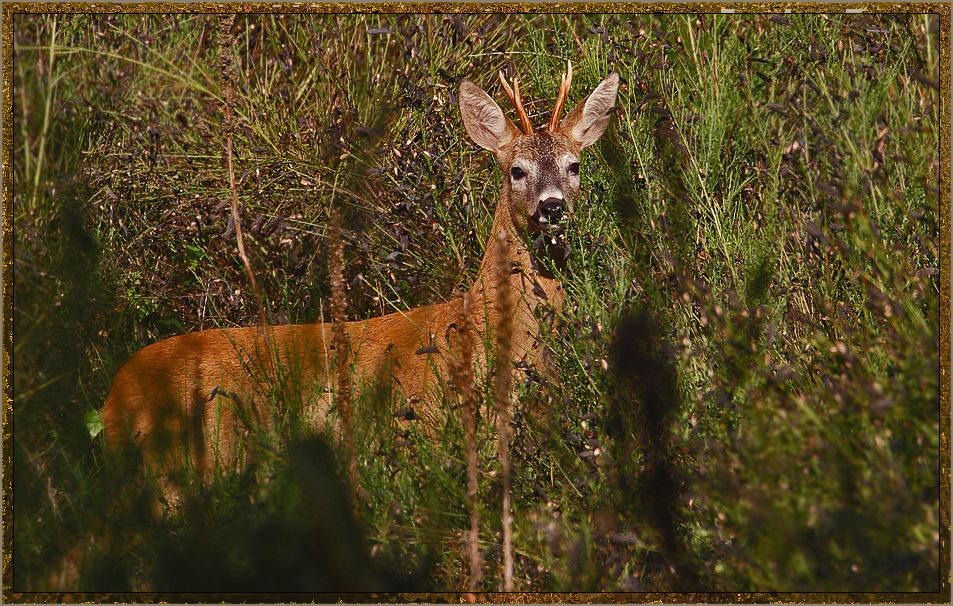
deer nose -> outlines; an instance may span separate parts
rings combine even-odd
[[[550,197],[540,203],[539,208],[540,223],[555,223],[559,222],[562,216],[563,208],[563,200],[559,198]]]

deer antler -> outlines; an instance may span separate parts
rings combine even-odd
[[[522,98],[520,92],[518,79],[514,77],[512,89],[505,79],[502,71],[499,71],[499,77],[505,91],[511,102],[514,106],[519,116],[522,126],[522,130],[525,135],[532,135],[533,131],[532,124],[522,102]]]
[[[558,129],[561,115],[567,100],[572,78],[572,68],[571,61],[567,61],[567,72],[561,76],[561,82],[558,96],[556,102],[548,127],[549,132],[556,132]]]

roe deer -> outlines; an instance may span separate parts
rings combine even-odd
[[[511,88],[500,73],[502,84],[520,118],[521,128],[517,128],[488,94],[467,80],[459,86],[459,103],[465,129],[476,144],[493,153],[504,177],[491,232],[476,281],[469,291],[472,327],[495,327],[493,299],[496,286],[493,271],[504,254],[512,266],[511,287],[514,299],[512,358],[540,363],[539,328],[533,312],[543,302],[559,308],[564,300],[561,284],[540,265],[538,255],[549,254],[524,244],[548,230],[571,210],[580,190],[580,150],[595,143],[607,128],[620,80],[613,72],[560,121],[560,116],[567,99],[572,75],[571,63],[562,81],[552,117],[545,127],[534,130],[523,104],[517,79]],[[200,471],[240,463],[238,452],[244,430],[241,406],[249,404],[252,410],[263,402],[262,369],[268,368],[260,327],[203,330],[166,339],[141,349],[116,373],[103,412],[106,442],[112,447],[135,444],[155,463],[161,444],[180,446]],[[428,390],[443,385],[463,301],[459,299],[344,324],[355,365],[355,383],[387,379],[427,422],[433,423],[433,411],[427,404]],[[334,374],[329,367],[332,326],[326,323],[266,327],[277,363],[295,367],[301,380],[294,385],[313,412],[308,422],[326,423]],[[486,352],[476,351],[476,363],[485,365]]]

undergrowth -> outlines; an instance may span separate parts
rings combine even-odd
[[[330,321],[329,216],[342,213],[348,318],[359,319],[448,299],[471,285],[487,241],[500,180],[494,161],[465,138],[455,98],[464,77],[502,98],[495,73],[510,65],[521,78],[527,110],[537,123],[548,115],[567,58],[575,67],[571,105],[612,70],[623,80],[610,132],[583,158],[582,197],[566,231],[572,254],[560,274],[568,297],[563,311],[540,318],[557,373],[517,373],[511,452],[516,590],[533,591],[939,591],[939,342],[938,35],[935,15],[239,15],[229,53],[236,66],[234,157],[242,225],[270,323]],[[272,456],[256,468],[190,487],[179,510],[158,513],[133,464],[106,456],[98,414],[114,373],[137,349],[167,336],[213,327],[253,325],[259,312],[235,248],[224,152],[224,121],[213,15],[16,15],[14,27],[14,577],[14,591],[66,589],[197,591],[463,590],[468,576],[466,452],[459,402],[448,396],[437,438],[398,416],[403,404],[384,391],[355,397],[353,428],[360,502],[353,517],[334,435],[299,425],[269,437]],[[493,419],[492,377],[477,376],[480,537],[485,590],[501,588],[501,481]]]

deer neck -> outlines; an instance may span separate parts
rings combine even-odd
[[[497,274],[501,261],[510,269],[508,278],[513,304],[514,353],[520,358],[532,348],[539,330],[534,311],[541,305],[550,305],[558,311],[562,305],[564,294],[560,281],[546,272],[541,264],[527,248],[521,235],[512,219],[508,188],[502,192],[477,278],[469,291],[475,304],[477,325],[487,319],[486,326],[492,329],[498,322],[496,303],[496,293],[499,288]],[[505,243],[499,240],[500,233],[504,237]]]

